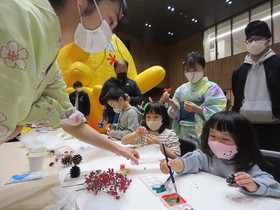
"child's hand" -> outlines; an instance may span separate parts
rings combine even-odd
[[[258,190],[259,186],[255,183],[250,175],[244,172],[239,172],[235,174],[234,173],[235,179],[235,181],[238,186],[244,187],[250,192],[256,192],[254,191]]]
[[[140,136],[148,133],[147,129],[144,127],[140,127],[138,128],[137,128],[135,132],[137,135],[138,136]]]
[[[151,134],[147,134],[147,142],[149,145],[152,144],[159,144],[159,146],[161,142],[155,135]]]
[[[173,100],[171,99],[170,98],[170,94],[165,92],[164,94],[163,92],[163,96],[162,94],[160,101],[164,103],[169,103]]]
[[[174,171],[179,173],[183,171],[184,169],[184,163],[181,159],[175,158],[177,159],[169,160],[168,164],[171,168]],[[167,174],[169,173],[169,169],[167,165],[167,163],[165,159],[161,160],[160,164],[160,168],[162,172],[163,173]]]
[[[109,130],[113,128],[113,125],[110,123],[108,123],[105,128],[107,129],[105,130]]]
[[[194,103],[189,101],[185,101],[184,104],[184,109],[189,112],[198,112],[198,108],[199,109],[201,108],[195,104]]]

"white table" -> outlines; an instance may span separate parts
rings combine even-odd
[[[83,171],[95,170],[99,169],[106,170],[109,168],[119,169],[119,165],[123,163],[132,171],[127,175],[132,179],[132,183],[128,190],[118,202],[112,196],[106,195],[101,195],[95,196],[84,191],[81,191],[76,194],[76,199],[77,205],[81,210],[96,209],[100,210],[102,209],[107,210],[111,209],[118,210],[141,210],[145,209],[148,210],[153,209],[162,210],[166,209],[161,202],[140,180],[139,177],[149,174],[155,174],[163,183],[168,176],[160,172],[158,164],[135,165],[131,165],[130,162],[121,157],[117,157],[112,154],[108,153],[102,157],[100,156],[95,160],[80,166]],[[176,181],[179,194],[197,210],[234,210],[238,209],[251,210],[249,209],[260,210],[266,209],[273,210],[280,209],[280,199],[256,196],[248,196],[239,191],[239,189],[227,186],[225,179],[205,172],[199,172],[201,173],[176,176]],[[164,158],[157,146],[150,146],[148,147],[140,148],[139,151],[141,158],[149,158],[160,157]],[[64,177],[69,170],[59,172],[61,181]],[[74,143],[69,141],[69,142],[68,146]],[[101,204],[105,201],[106,205]]]

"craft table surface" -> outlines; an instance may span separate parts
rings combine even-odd
[[[46,206],[56,202],[55,198],[51,195],[50,190],[55,187],[60,186],[60,181],[62,181],[70,168],[59,170],[63,167],[49,167],[48,164],[54,158],[46,158],[44,162],[45,179],[7,185],[2,185],[11,175],[27,173],[29,169],[28,159],[25,154],[29,151],[19,142],[15,143],[7,143],[0,145],[0,155],[2,166],[0,174],[0,209],[42,209]],[[201,173],[178,176],[176,174],[176,181],[179,194],[197,210],[248,210],[252,209],[257,210],[261,210],[265,209],[272,210],[280,210],[280,199],[245,195],[236,188],[228,187],[225,182],[225,179],[205,172],[199,172]],[[86,171],[100,169],[106,170],[109,168],[119,169],[120,164],[125,164],[126,168],[130,168],[129,177],[133,180],[126,194],[118,201],[107,199],[109,203],[114,203],[113,210],[154,210],[164,210],[166,209],[155,195],[140,181],[139,177],[148,174],[153,174],[163,181],[168,177],[160,172],[158,164],[135,165],[131,165],[130,161],[103,150],[92,147],[89,148],[90,153],[95,153],[90,156],[87,152],[86,163],[80,165],[82,171]],[[84,191],[79,191],[76,196],[76,205],[82,210],[90,209],[95,210],[98,202],[102,198],[102,194],[100,197],[89,194]],[[139,150],[141,158],[152,158],[157,157],[162,154],[156,151],[156,147],[144,147]],[[85,148],[87,145],[77,140],[67,140],[65,150],[72,148],[77,150],[81,147]],[[93,200],[93,205],[89,207]]]

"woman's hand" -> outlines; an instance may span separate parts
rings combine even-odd
[[[184,109],[189,112],[194,112],[198,113],[202,115],[203,113],[203,109],[199,106],[198,106],[194,103],[189,101],[185,101],[184,105]]]
[[[147,134],[147,142],[149,145],[152,144],[156,144],[160,145],[161,143],[161,142],[155,135],[151,134]]]
[[[170,99],[170,94],[165,92],[164,94],[163,92],[163,96],[162,94],[160,101],[164,103],[168,103],[172,102],[172,99]]]
[[[167,161],[169,162],[167,163],[165,159],[161,160],[160,163],[160,168],[162,172],[163,173],[168,174],[169,172],[168,164],[169,166],[170,166],[172,170],[178,173],[182,172],[184,169],[184,162],[180,159],[177,158],[175,159]]]
[[[245,187],[249,192],[253,192],[257,191],[259,187],[253,180],[251,176],[251,175],[248,174],[244,172],[239,172],[235,174],[234,173],[235,179],[235,181],[238,186]]]
[[[138,159],[140,158],[139,154],[135,149],[127,148],[120,146],[119,148],[119,152],[118,150],[117,154],[122,156],[128,159],[129,159],[137,165],[138,165]]]
[[[140,136],[148,133],[147,129],[146,128],[142,126],[142,127],[137,128],[135,132],[137,136]]]

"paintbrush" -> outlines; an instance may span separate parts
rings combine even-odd
[[[179,194],[178,196],[177,188],[175,182],[175,181],[171,167],[167,164],[167,165],[169,169],[170,177],[172,181],[175,191],[177,195],[176,203],[177,202],[178,204],[180,201]],[[165,157],[167,163],[169,162],[168,159],[165,147],[165,146],[162,142],[162,145]]]

